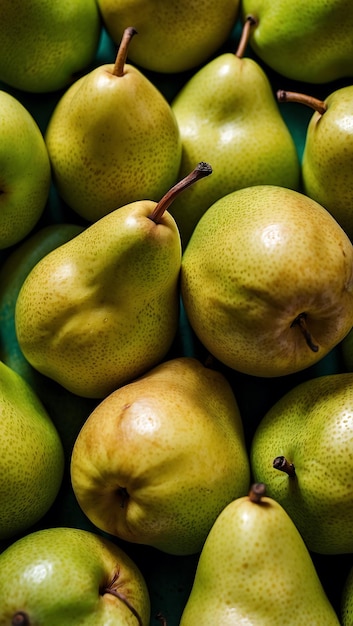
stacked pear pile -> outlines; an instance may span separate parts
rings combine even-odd
[[[257,0],[150,2],[113,0],[23,1],[19,7],[6,0],[0,6],[0,427],[0,626],[137,625],[141,626],[252,625],[353,626],[353,6],[348,0],[300,2]]]

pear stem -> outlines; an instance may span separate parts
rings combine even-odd
[[[286,473],[289,477],[295,477],[296,475],[295,468],[294,464],[289,462],[284,456],[279,456],[274,459],[273,463],[273,467],[276,469]]]
[[[277,90],[277,100],[280,102],[292,102],[296,103],[303,104],[315,110],[320,114],[324,114],[327,109],[327,105],[324,101],[309,95],[297,92],[288,91],[282,90]]]
[[[262,499],[266,492],[266,487],[264,483],[255,483],[251,485],[251,487],[248,496],[250,500],[251,501],[255,503],[260,503]]]
[[[245,19],[240,39],[235,55],[239,58],[243,57],[248,44],[251,32],[254,26],[257,25],[257,21],[255,17],[251,15],[247,15]]]
[[[139,625],[139,626],[143,626],[143,622],[140,616],[136,610],[131,604],[124,594],[122,594],[115,589],[111,588],[113,587],[109,587],[105,589],[104,588],[103,594],[106,593],[110,594],[122,601],[136,618]],[[117,578],[117,575],[115,579],[114,579],[112,584],[114,583]]]
[[[167,626],[167,621],[165,617],[163,616],[161,612],[158,612],[156,616],[156,619],[160,622],[161,626]]]
[[[212,168],[208,163],[200,162],[190,173],[172,187],[166,193],[156,205],[152,213],[149,218],[156,223],[159,223],[164,213],[180,193],[200,179],[210,175],[212,172]]]
[[[30,626],[30,621],[29,616],[24,612],[20,611],[16,613],[12,616],[11,622],[11,626]]]
[[[295,319],[292,323],[290,327],[298,326],[302,333],[304,337],[309,348],[314,352],[318,352],[319,346],[313,342],[312,336],[307,327],[306,320],[306,313],[300,313]]]
[[[137,30],[133,27],[127,27],[124,31],[122,37],[119,48],[117,54],[112,74],[118,77],[122,77],[124,74],[124,69],[128,53],[129,44],[134,35],[137,34]]]

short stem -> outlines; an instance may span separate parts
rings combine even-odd
[[[281,90],[277,90],[277,100],[280,102],[292,102],[306,105],[321,114],[324,114],[327,109],[327,106],[325,102],[319,99],[312,96],[301,93],[289,91]]]
[[[251,501],[255,503],[259,503],[262,499],[266,492],[266,487],[264,483],[255,483],[251,485],[251,487],[248,496]]]
[[[281,471],[285,473],[290,477],[295,477],[296,475],[295,468],[294,464],[289,462],[284,456],[279,456],[274,459],[273,463],[273,467],[276,469]]]
[[[170,189],[166,193],[156,205],[151,215],[149,216],[152,221],[159,223],[164,213],[180,193],[200,179],[212,174],[212,168],[208,163],[200,162],[191,173],[190,173]]]
[[[251,32],[253,28],[257,23],[257,21],[255,17],[251,15],[247,15],[244,23],[239,43],[238,42],[238,47],[235,54],[238,58],[242,58],[244,56],[249,40]]]
[[[117,54],[112,74],[116,76],[120,77],[124,75],[124,68],[127,58],[129,45],[132,38],[136,33],[137,35],[137,30],[133,27],[127,27],[124,31]]]
[[[30,621],[29,616],[24,612],[20,611],[13,615],[13,616],[11,620],[11,626],[30,626]]]
[[[293,327],[298,326],[302,333],[309,348],[314,352],[318,352],[319,346],[314,342],[311,334],[307,326],[306,319],[307,317],[305,313],[300,313],[295,319],[290,326]]]

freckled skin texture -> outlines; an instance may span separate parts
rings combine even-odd
[[[10,626],[13,615],[20,610],[28,614],[32,626],[67,626],[73,624],[83,626],[138,626],[137,617],[125,602],[106,591],[109,587],[123,595],[140,617],[142,626],[148,626],[150,621],[150,602],[145,581],[136,565],[121,548],[106,539],[85,530],[57,527],[38,531],[27,535],[7,548],[0,556],[0,626]]]
[[[26,530],[43,517],[55,500],[62,482],[64,467],[64,454],[60,438],[49,416],[31,387],[14,371],[0,361],[0,534],[0,539],[6,539]]]
[[[130,25],[134,26],[139,34],[131,44],[129,56],[132,63],[153,71],[171,73],[185,71],[203,63],[226,41],[237,19],[239,8],[239,0],[220,0],[216,3],[211,0],[149,0],[97,0],[104,23],[113,40],[119,43],[124,28]]]
[[[181,143],[178,127],[170,106],[159,90],[139,71],[129,64],[125,64],[123,76],[113,75],[114,64],[107,64],[97,68],[77,81],[64,94],[54,110],[45,133],[45,138],[53,170],[53,176],[59,194],[68,205],[81,216],[90,221],[95,221],[110,212],[128,203],[147,198],[156,201],[176,182],[181,158]]]
[[[332,214],[352,240],[353,236],[353,179],[352,175],[353,167],[353,86],[348,86],[334,92],[326,98],[327,111],[322,115],[315,111],[309,123],[302,163],[303,183],[305,193],[323,205]]]
[[[253,438],[251,453],[251,461],[255,479],[266,483],[267,493],[281,503],[296,524],[310,550],[324,554],[353,553],[353,461],[352,456],[353,434],[353,373],[344,373],[312,379],[300,385],[287,394],[264,416]],[[294,463],[296,477],[290,477],[285,473],[273,467],[273,460],[278,456],[285,456],[289,463]]]
[[[214,356],[229,367],[251,375],[268,377],[284,375],[299,371],[317,362],[342,340],[353,325],[353,247],[346,234],[326,210],[308,197],[295,191],[266,184],[238,190],[217,201],[201,218],[183,255],[181,277],[181,290],[187,316],[199,339]],[[306,324],[318,349],[315,353],[308,345],[298,325],[291,325],[303,312],[306,316]]]
[[[221,513],[212,528],[200,556],[193,587],[180,622],[180,626],[213,626],[218,623],[224,626],[301,626],[306,623],[315,626],[339,626],[339,621],[325,594],[308,551],[294,524],[279,504],[267,497],[263,497],[260,503],[253,502],[246,496],[229,504]]]
[[[66,87],[72,82],[74,74],[85,70],[94,57],[97,49],[101,32],[101,21],[95,0],[62,0],[56,3],[49,0],[2,0],[0,4],[0,80],[14,87],[25,91],[43,93],[55,91]]]
[[[45,143],[38,125],[24,106],[14,96],[0,90],[0,249],[7,248],[21,241],[33,228],[41,216],[48,198],[51,179],[50,163]]]
[[[166,211],[158,224],[149,218],[157,203],[146,201],[123,207],[96,222],[66,244],[57,248],[40,260],[27,277],[18,296],[15,313],[16,332],[19,344],[26,358],[38,371],[55,380],[75,394],[95,398],[103,397],[121,385],[141,374],[161,360],[170,348],[178,326],[179,302],[178,284],[181,259],[180,237],[173,219]]]
[[[171,211],[177,222],[185,247],[197,222],[203,214],[216,200],[237,189],[259,184],[274,184],[295,189],[299,187],[299,160],[293,139],[281,115],[270,84],[264,72],[256,62],[249,58],[238,58],[235,53],[226,53],[211,61],[193,76],[172,102],[172,107],[178,123],[183,144],[181,175],[185,175],[201,157],[212,164],[213,174],[199,185],[191,187],[174,202]]]
[[[223,375],[203,366],[197,359],[182,357],[162,363],[139,380],[119,389],[105,399],[93,412],[83,426],[75,442],[71,463],[71,480],[77,500],[87,517],[99,528],[126,541],[153,546],[167,553],[179,555],[195,553],[199,551],[215,519],[224,506],[235,498],[248,492],[249,482],[249,465],[240,414],[233,392]]]
[[[326,83],[353,74],[352,60],[353,50],[352,28],[353,24],[353,5],[351,0],[298,0],[294,2],[287,0],[243,0],[242,5],[242,17],[251,14],[258,20],[258,25],[253,31],[250,43],[256,54],[270,67],[283,76],[300,81],[312,83]]]
[[[342,592],[341,607],[341,626],[351,626],[353,622],[353,568],[348,573]]]

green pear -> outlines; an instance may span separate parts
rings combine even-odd
[[[200,153],[213,165],[213,176],[196,187],[191,188],[174,203],[171,212],[177,222],[185,249],[196,224],[202,215],[216,200],[237,189],[258,184],[273,184],[295,189],[299,187],[300,169],[298,156],[294,140],[281,114],[268,78],[258,63],[254,59],[243,57],[253,24],[251,20],[246,20],[236,53],[227,52],[216,57],[194,74],[179,92],[171,104],[178,123],[182,142],[182,157],[179,175],[183,176],[190,169],[190,165],[198,161]]]
[[[98,48],[101,31],[101,20],[96,0],[62,0],[56,3],[49,0],[25,0],[15,3],[10,0],[2,0],[0,4],[0,79],[11,86],[24,91],[41,93],[57,91],[66,87],[73,81],[78,72],[84,71],[93,60]]]
[[[62,444],[57,431],[47,412],[38,397],[26,381],[0,360],[0,400],[1,404],[0,453],[0,539],[12,537],[29,528],[42,518],[54,502],[62,483],[64,467],[64,454]]]
[[[158,203],[150,200],[136,201],[106,215],[69,241],[55,249],[38,262],[24,281],[17,299],[15,314],[16,333],[19,345],[25,357],[34,368],[79,396],[101,398],[146,371],[165,357],[172,344],[178,327],[179,309],[179,279],[181,260],[181,244],[177,225],[167,209],[177,195],[200,178],[209,175],[212,170],[208,164],[201,163],[187,176],[171,188]]]
[[[192,589],[180,622],[180,626],[241,626],[301,626],[306,623],[312,626],[339,626],[338,618],[326,595],[310,555],[297,529],[283,508],[274,500],[267,496],[263,484],[253,484],[248,495],[234,500],[220,513],[207,538],[200,556]]]
[[[57,527],[37,531],[29,534],[13,543],[0,556],[0,626],[48,626],[64,626],[76,624],[83,626],[148,626],[150,622],[150,601],[147,586],[143,576],[136,564],[121,548],[105,538],[89,531],[75,528]]]
[[[43,213],[49,194],[51,175],[49,158],[45,142],[37,123],[29,112],[18,99],[4,91],[0,90],[0,249],[8,248],[25,238],[32,230]]]
[[[186,315],[199,340],[212,355],[227,366],[244,373],[262,377],[276,377],[300,371],[319,361],[335,347],[351,329],[353,322],[353,246],[347,235],[328,211],[319,204],[298,191],[271,185],[259,185],[235,191],[216,201],[200,219],[183,255],[181,273],[181,292]]]
[[[202,64],[226,42],[237,19],[240,4],[239,0],[220,0],[216,3],[211,0],[180,0],[176,1],[150,0],[146,2],[139,0],[97,0],[105,27],[115,43],[119,42],[126,25],[133,23],[141,36],[133,42],[129,55],[131,62],[145,69],[157,72],[170,73],[184,72]]]
[[[309,379],[289,391],[274,404],[261,420],[254,434],[251,446],[251,465],[255,480],[266,482],[268,494],[281,504],[293,520],[311,551],[323,554],[353,553],[353,462],[350,451],[353,439],[353,373],[338,373]]]
[[[113,210],[130,202],[146,198],[157,200],[177,179],[181,156],[181,141],[177,124],[169,103],[153,83],[136,68],[126,62],[129,44],[137,30],[128,27],[124,32],[115,63],[101,65],[79,79],[64,93],[54,108],[45,133],[45,138],[52,166],[54,182],[61,198],[79,215],[89,221],[95,221]]]
[[[346,577],[343,587],[341,597],[341,626],[353,626],[353,566],[349,571]]]
[[[242,5],[243,18],[250,14],[256,19],[257,27],[253,30],[250,43],[257,56],[272,69],[284,76],[293,80],[311,83],[325,83],[353,75],[352,59],[353,51],[352,29],[353,25],[353,5],[350,0],[297,0],[293,3],[289,0],[243,0]]]
[[[303,191],[309,196],[324,206],[335,218],[352,240],[353,236],[353,182],[352,178],[353,162],[353,85],[336,89],[324,101],[306,94],[281,90],[277,93],[279,100],[284,101],[301,103],[312,108],[314,112],[308,124],[302,162],[302,173]]]
[[[162,363],[151,370],[142,377],[120,388],[104,399],[86,420],[76,440],[71,460],[71,481],[78,503],[91,522],[103,531],[129,542],[149,545],[169,554],[186,555],[199,552],[207,535],[221,509],[235,497],[246,494],[249,487],[249,465],[240,413],[233,391],[225,377],[221,373],[207,367],[193,357],[178,357]]]

